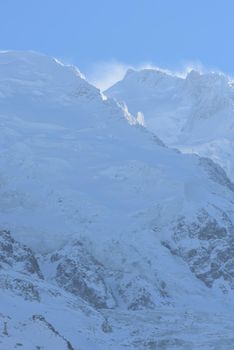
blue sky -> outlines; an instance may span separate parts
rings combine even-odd
[[[96,81],[107,78],[106,85],[112,73],[114,80],[122,74],[128,65],[139,67],[149,64],[155,65],[174,70],[183,69],[186,65],[195,64],[201,64],[210,69],[218,69],[234,76],[234,48],[233,44],[234,24],[234,0],[228,0],[0,0],[0,49],[34,50],[58,57],[66,62],[75,64],[92,80]]]

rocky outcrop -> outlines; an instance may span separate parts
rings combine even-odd
[[[9,231],[0,231],[0,286],[2,290],[7,290],[14,294],[18,296],[22,296],[26,300],[33,300],[40,301],[40,296],[36,281],[43,280],[43,276],[38,264],[37,260],[31,249],[20,243],[14,240]]]
[[[41,272],[36,258],[31,249],[20,243],[14,240],[9,231],[2,230],[4,231],[0,231],[0,271],[6,269],[10,268],[14,268],[14,271],[29,275],[32,275],[43,280],[43,276]]]
[[[170,250],[172,254],[182,257],[188,264],[191,270],[196,276],[198,278],[204,282],[207,287],[211,288],[217,280],[222,291],[226,293],[228,288],[234,289],[234,228],[229,216],[216,208],[216,217],[209,215],[207,211],[201,210],[198,214],[196,220],[192,222],[188,222],[185,217],[180,217],[172,229],[173,233],[171,241],[162,241],[162,244]]]
[[[154,283],[149,281],[141,275],[136,275],[133,273],[127,273],[129,274],[124,274],[119,278],[117,291],[119,296],[129,310],[152,310],[156,308],[161,304],[170,304],[170,298],[165,281],[159,281],[155,279]]]
[[[18,277],[5,274],[0,274],[0,285],[2,290],[8,291],[29,301],[40,301],[40,294],[37,285],[31,281],[23,279],[23,276],[18,276]]]
[[[32,319],[34,322],[38,322],[42,323],[45,327],[57,337],[59,337],[64,343],[65,341],[66,349],[69,350],[75,350],[75,349],[72,345],[70,341],[69,341],[55,329],[53,325],[49,322],[46,319],[43,315],[34,315],[33,314]]]
[[[40,264],[45,264],[45,270],[53,271],[53,273],[44,277],[42,273],[37,259],[30,248],[14,240],[9,231],[2,231],[0,235],[0,282],[2,290],[8,290],[16,295],[21,296],[26,300],[31,300],[40,301],[41,298],[38,285],[38,281],[44,280],[45,284],[55,283],[60,288],[82,299],[91,305],[96,309],[112,309],[118,307],[131,310],[155,309],[160,304],[170,304],[170,296],[165,282],[155,278],[153,282],[133,271],[127,271],[123,265],[121,270],[115,270],[109,266],[105,266],[96,259],[81,241],[77,241],[67,245],[46,257],[40,257]]]
[[[82,298],[98,309],[103,308],[111,308],[115,307],[116,303],[110,289],[105,282],[104,278],[105,274],[105,267],[93,257],[86,249],[81,242],[77,241],[71,246],[67,246],[56,253],[51,255],[50,259],[50,263],[55,265],[56,272],[54,277],[58,285],[64,289]]]

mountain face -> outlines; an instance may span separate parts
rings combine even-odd
[[[164,145],[156,136],[141,125],[142,117],[135,118],[124,105],[102,95],[99,90],[89,84],[75,67],[67,66],[47,56],[31,52],[1,52],[0,57],[0,210],[0,293],[1,297],[0,324],[0,348],[92,350],[97,349],[211,349],[215,346],[221,349],[232,349],[233,344],[234,248],[234,185],[221,167],[210,159],[191,154],[183,154]],[[158,74],[155,78],[147,73],[141,84],[148,80],[149,91],[157,82],[169,90],[173,84],[183,91],[184,80]],[[130,78],[136,73],[128,72]],[[210,107],[215,108],[210,100]]]
[[[234,136],[234,83],[232,79],[220,73],[201,73],[192,71],[184,78],[155,69],[145,69],[140,71],[129,70],[123,80],[117,83],[105,92],[106,95],[115,99],[126,103],[131,113],[136,116],[138,112],[143,113],[146,127],[155,133],[168,145],[179,149],[185,153],[195,153],[212,159],[223,167],[233,180],[234,148],[233,140]]]

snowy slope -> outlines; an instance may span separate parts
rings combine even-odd
[[[126,103],[131,113],[135,115],[139,112],[143,113],[146,127],[157,134],[166,144],[178,148],[185,153],[194,153],[211,158],[225,169],[229,176],[233,178],[234,150],[233,138],[234,136],[234,84],[232,79],[220,73],[200,73],[193,70],[184,77],[181,77],[155,69],[146,69],[139,71],[129,70],[123,80],[117,83],[105,92],[106,95]]]
[[[64,65],[49,57],[31,52],[2,52],[0,56],[0,228],[11,232],[0,231],[0,291],[2,300],[0,314],[2,329],[1,341],[5,349],[24,348],[92,349],[153,348],[178,349],[207,349],[218,342],[228,347],[232,340],[231,327],[232,323],[234,275],[233,268],[234,226],[234,186],[222,169],[210,160],[193,155],[184,155],[163,145],[159,139],[140,125],[124,106],[104,97],[96,88],[88,84],[76,68]],[[224,331],[214,321],[213,312],[226,328],[225,343],[220,338]],[[205,330],[197,343],[197,334],[201,334],[201,326]]]

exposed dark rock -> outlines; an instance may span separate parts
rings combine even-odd
[[[11,276],[1,274],[0,277],[0,288],[4,290],[8,290],[12,292],[16,295],[23,297],[25,300],[34,301],[32,300],[39,301],[40,301],[40,297],[38,289],[33,283],[23,279],[10,277]]]
[[[44,278],[41,272],[36,258],[33,253],[29,248],[13,239],[9,231],[0,231],[0,288],[4,290],[8,290],[17,295],[22,297],[26,300],[33,301],[33,300],[40,301],[40,297],[38,288],[34,280],[35,278],[40,280]],[[32,276],[32,280],[30,279]]]
[[[37,260],[34,255],[31,249],[13,239],[9,231],[0,231],[0,269],[6,267],[14,267],[14,271],[20,272],[26,274],[33,275],[43,280],[43,276],[40,270]]]
[[[119,296],[127,306],[128,310],[142,310],[146,309],[151,310],[156,308],[160,304],[170,304],[170,297],[168,292],[166,286],[165,282],[155,279],[154,284],[148,281],[140,275],[129,274],[123,275],[119,277],[118,286],[118,292]]]
[[[137,348],[141,349],[158,350],[176,349],[180,348],[181,349],[188,349],[189,343],[181,339],[174,338],[170,338],[168,339],[164,339],[154,340],[156,339],[141,341],[135,341],[134,344]]]
[[[49,322],[46,319],[43,315],[33,315],[32,317],[33,321],[38,321],[42,323],[55,335],[62,339],[66,343],[67,349],[68,350],[75,350],[75,349],[72,345],[70,341],[69,341],[55,329],[53,325]]]
[[[106,284],[104,279],[105,271],[104,267],[85,249],[81,242],[76,242],[70,247],[52,255],[50,258],[51,263],[57,263],[55,279],[59,286],[72,293],[82,298],[98,309],[105,308],[112,308],[116,306],[116,303],[110,289]]]
[[[216,280],[220,280],[227,281],[232,289],[234,286],[234,229],[231,221],[225,213],[217,211],[217,218],[212,217],[205,211],[203,210],[198,213],[196,222],[187,222],[184,217],[178,219],[177,224],[172,229],[173,233],[172,237],[172,241],[162,241],[162,245],[169,249],[173,255],[181,256],[188,264],[192,272],[210,288],[211,288]],[[185,242],[189,237],[191,244],[187,245]]]
[[[108,320],[109,319],[105,319],[102,324],[102,331],[105,333],[111,333],[112,331],[112,327]]]

